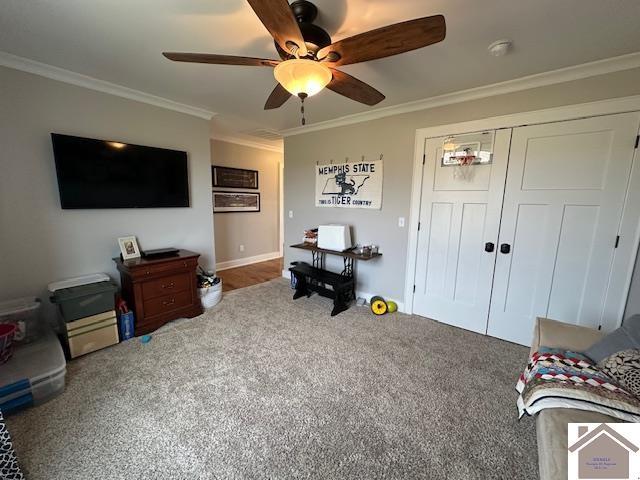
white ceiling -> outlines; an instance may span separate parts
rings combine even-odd
[[[0,7],[0,50],[176,101],[218,112],[217,122],[225,135],[261,128],[280,130],[299,126],[299,104],[294,98],[278,110],[264,112],[262,107],[275,82],[270,68],[216,66],[170,62],[160,55],[162,51],[200,52],[277,58],[272,40],[245,0],[2,0]],[[321,12],[316,23],[326,29],[335,40],[392,23],[440,13],[446,16],[447,38],[439,44],[390,58],[344,67],[346,71],[382,91],[388,98],[378,106],[384,107],[638,51],[640,47],[640,0],[315,0]],[[327,90],[308,100],[306,106],[308,122],[314,123],[371,109]],[[489,55],[486,48],[493,40],[511,38],[515,46],[511,54],[498,58]]]

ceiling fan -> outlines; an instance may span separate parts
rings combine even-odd
[[[327,32],[313,23],[318,13],[317,6],[306,0],[296,0],[290,6],[287,0],[247,0],[256,14],[273,37],[280,60],[212,54],[163,52],[164,56],[172,61],[230,65],[272,67],[278,83],[266,101],[265,110],[280,108],[293,94],[301,99],[302,124],[304,125],[304,100],[326,87],[341,95],[370,106],[375,105],[385,99],[384,95],[369,85],[337,69],[336,67],[392,56],[427,46],[442,41],[446,32],[445,19],[441,14],[403,22],[376,29],[332,43],[331,38]]]

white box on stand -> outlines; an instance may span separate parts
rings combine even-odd
[[[348,225],[333,224],[329,225],[320,225],[318,228],[318,240],[317,247],[329,250],[342,251],[349,249],[353,246],[351,240],[350,228]]]

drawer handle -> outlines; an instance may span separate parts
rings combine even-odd
[[[161,288],[164,289],[170,289],[175,287],[175,283],[173,282],[170,283],[165,285],[164,283]]]
[[[171,305],[175,303],[175,299],[173,298],[169,301],[164,301],[162,302],[163,306],[166,306]]]
[[[151,272],[148,270],[144,273],[147,275],[150,275]]]

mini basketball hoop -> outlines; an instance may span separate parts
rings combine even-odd
[[[454,167],[454,178],[465,181],[470,181],[473,176],[473,172],[472,167],[477,157],[473,154],[472,154],[470,149],[465,149],[465,155],[459,155],[454,157],[457,163]]]
[[[455,136],[446,137],[443,141],[441,167],[452,167],[451,174],[454,180],[466,182],[472,182],[476,172],[475,167],[492,164],[493,132],[479,132]]]

